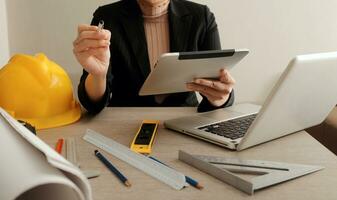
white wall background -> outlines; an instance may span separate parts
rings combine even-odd
[[[210,1],[194,0],[200,3],[207,4],[215,14],[220,31],[223,48],[250,48],[251,54],[231,72],[237,80],[236,89],[237,102],[249,101],[259,103],[263,102],[271,88],[291,58],[298,54],[337,50],[337,0],[331,0],[320,1],[316,0],[215,0]],[[72,54],[72,42],[76,35],[76,28],[78,23],[89,23],[93,12],[98,6],[115,1],[101,0],[97,1],[87,0],[74,0],[70,1],[64,0],[32,0],[28,1],[16,0],[7,0],[9,27],[9,34],[10,54],[19,53],[17,52],[32,54],[43,52],[62,66],[71,74],[75,74],[77,78],[74,84],[76,85],[81,72],[80,68]]]
[[[6,4],[5,0],[0,0],[0,68],[7,63],[9,56],[9,49],[8,44],[7,19]]]

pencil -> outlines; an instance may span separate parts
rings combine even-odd
[[[58,140],[55,147],[55,151],[59,153],[60,154],[62,154],[62,146],[63,148],[64,139],[62,138]]]
[[[203,189],[203,186],[201,185],[195,180],[188,176],[185,176],[186,182],[192,186],[200,190]],[[169,166],[155,158],[151,156],[149,156],[149,158],[157,162],[169,167]]]
[[[125,186],[130,187],[131,185],[130,183],[124,175],[116,168],[97,150],[95,150],[95,154],[98,159],[114,174],[119,178],[119,179]]]

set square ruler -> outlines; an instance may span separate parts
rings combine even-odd
[[[180,160],[212,176],[250,195],[251,195],[257,190],[302,176],[321,170],[324,167],[318,166],[295,164],[255,160],[245,160],[233,158],[229,158],[200,155],[192,155],[183,151],[179,151],[179,160]],[[257,175],[258,176],[248,180],[241,177],[234,173]]]

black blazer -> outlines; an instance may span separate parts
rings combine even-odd
[[[143,21],[142,13],[136,0],[124,0],[100,7],[95,12],[92,24],[97,25],[101,19],[105,21],[105,29],[111,30],[111,43],[110,47],[111,55],[110,64],[107,75],[107,88],[103,97],[100,102],[91,102],[86,92],[84,84],[88,73],[84,70],[78,88],[78,95],[81,103],[90,113],[98,113],[106,106],[150,106],[197,106],[198,102],[194,92],[187,92],[172,94],[167,97],[162,104],[158,104],[155,100],[154,96],[138,96],[139,91],[150,71],[149,59]],[[175,52],[197,51],[204,50],[217,50],[221,48],[218,30],[214,15],[210,11],[207,6],[183,0],[171,0],[169,7],[170,51]],[[207,111],[215,109],[204,97],[198,108],[198,111]],[[222,107],[232,105],[234,98],[233,91],[230,98]]]

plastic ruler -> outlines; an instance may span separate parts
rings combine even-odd
[[[138,153],[132,151],[127,147],[118,143],[110,138],[106,137],[101,134],[89,129],[87,129],[83,139],[101,149],[107,152],[138,169],[166,184],[177,190],[181,190],[183,187],[187,186],[184,174],[178,172],[147,157]]]
[[[76,142],[75,138],[67,138],[66,141],[66,156],[67,160],[71,162],[74,165],[79,168],[80,168],[80,164],[78,162],[77,157]],[[81,170],[85,176],[89,179],[94,178],[100,176],[100,172],[96,170]]]
[[[67,138],[66,141],[66,156],[67,160],[71,162],[73,164],[78,167],[80,167],[79,162],[78,164],[77,157],[76,146],[75,139],[73,138]]]

